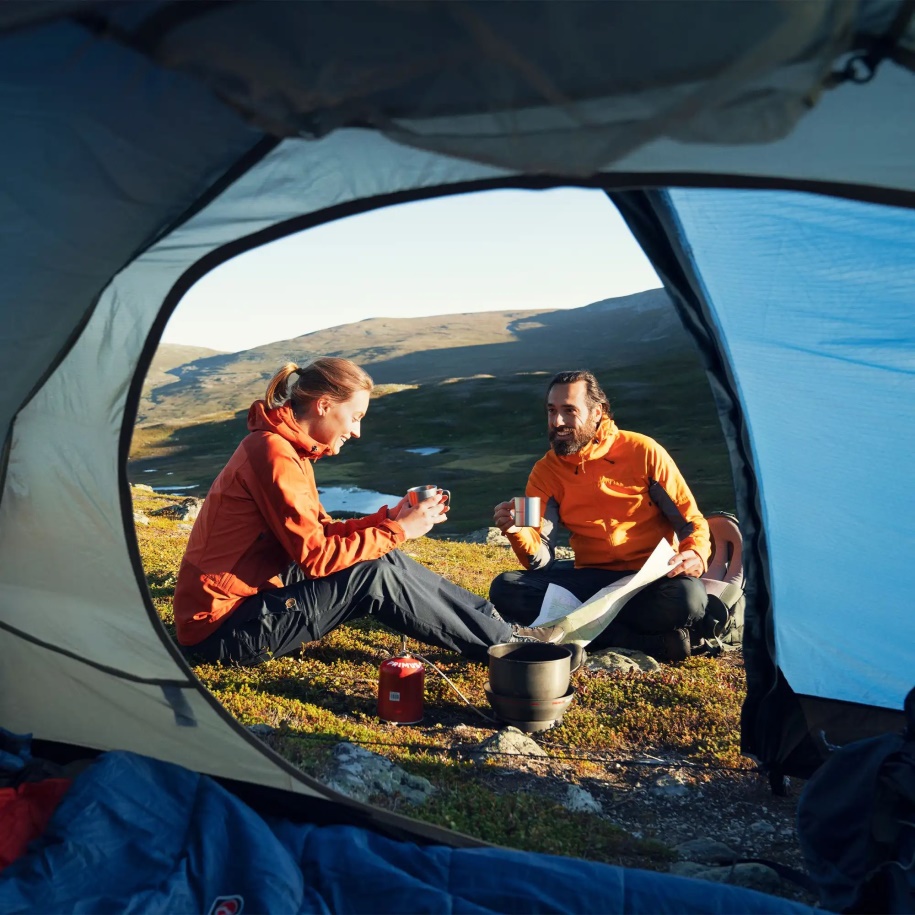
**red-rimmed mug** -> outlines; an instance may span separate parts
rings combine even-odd
[[[437,498],[439,487],[434,484],[425,484],[408,489],[407,496],[410,505],[415,506],[428,499]],[[450,507],[451,494],[449,490],[440,490],[445,496],[445,504]]]

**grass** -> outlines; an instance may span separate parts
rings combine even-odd
[[[446,530],[436,530],[436,535],[462,534],[490,525],[493,505],[522,491],[532,464],[546,452],[544,400],[546,376],[526,373],[499,377],[476,377],[435,384],[379,386],[363,427],[363,439],[349,443],[339,456],[317,462],[316,471],[319,486],[351,486],[397,494],[416,484],[433,482],[452,491],[453,504]],[[693,352],[643,363],[635,373],[631,367],[595,366],[595,371],[610,394],[620,427],[643,432],[659,440],[674,457],[704,512],[735,509],[728,455],[709,388]],[[202,496],[246,432],[246,412],[219,415],[187,427],[161,425],[141,427],[135,431],[128,471],[133,482],[161,486],[197,485]],[[443,451],[426,457],[406,452],[406,447],[439,447]]]
[[[500,845],[665,871],[673,854],[660,840],[628,836],[606,819],[568,813],[547,788],[564,782],[597,784],[606,779],[613,760],[648,754],[747,769],[752,765],[739,754],[739,717],[745,686],[742,666],[699,657],[653,674],[627,674],[582,670],[575,674],[576,698],[560,726],[541,736],[549,755],[543,760],[501,759],[481,766],[470,761],[468,750],[493,732],[495,726],[476,715],[434,672],[426,674],[425,717],[420,725],[396,727],[376,719],[377,666],[400,648],[400,638],[367,620],[339,628],[319,642],[304,645],[299,656],[282,658],[251,669],[201,665],[194,672],[233,716],[246,725],[267,724],[276,730],[266,739],[277,751],[304,771],[320,778],[334,743],[351,740],[396,762],[408,772],[429,779],[438,790],[425,806],[411,807],[399,798],[378,798],[380,804]],[[149,514],[175,498],[133,489],[135,510],[145,513],[151,522],[136,529],[152,601],[166,626],[173,629],[172,600],[175,577],[186,542],[188,525]],[[407,543],[403,549],[421,562],[476,594],[486,594],[491,578],[516,564],[505,548],[425,538]],[[483,688],[487,669],[430,646],[410,645],[441,669],[477,708],[489,712]],[[513,767],[529,774],[528,782],[506,775]]]

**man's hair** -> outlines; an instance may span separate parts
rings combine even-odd
[[[589,370],[571,370],[557,373],[549,383],[547,391],[547,400],[549,397],[549,393],[555,385],[569,385],[581,381],[585,383],[587,401],[590,407],[600,406],[607,417],[613,420],[613,415],[608,398],[595,377]]]

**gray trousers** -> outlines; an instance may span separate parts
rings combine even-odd
[[[626,603],[614,621],[592,643],[592,648],[608,647],[617,644],[628,644],[626,638],[631,632],[648,635],[655,635],[682,627],[690,627],[704,617],[707,600],[706,589],[699,579],[681,575],[674,578],[662,578],[647,586]],[[558,560],[542,571],[510,571],[498,576],[490,586],[490,600],[504,619],[526,626],[536,618],[548,585],[554,583],[570,591],[582,601],[631,572],[596,569],[575,569],[573,560]]]
[[[263,591],[241,603],[212,635],[199,644],[187,647],[186,653],[210,663],[233,662],[250,666],[297,651],[303,643],[317,640],[344,623],[369,616],[393,630],[413,639],[457,652],[471,660],[486,662],[489,646],[510,640],[512,626],[500,619],[489,602],[435,574],[397,549],[378,559],[363,562],[323,578],[309,580],[295,563],[287,571],[282,588]]]

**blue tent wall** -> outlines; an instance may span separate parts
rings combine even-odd
[[[802,194],[764,192],[672,190],[669,195],[733,372],[748,425],[762,509],[777,662],[793,690],[800,694],[898,709],[912,684],[915,629],[907,554],[915,505],[909,460],[915,449],[915,321],[911,312],[915,287],[915,212]]]

